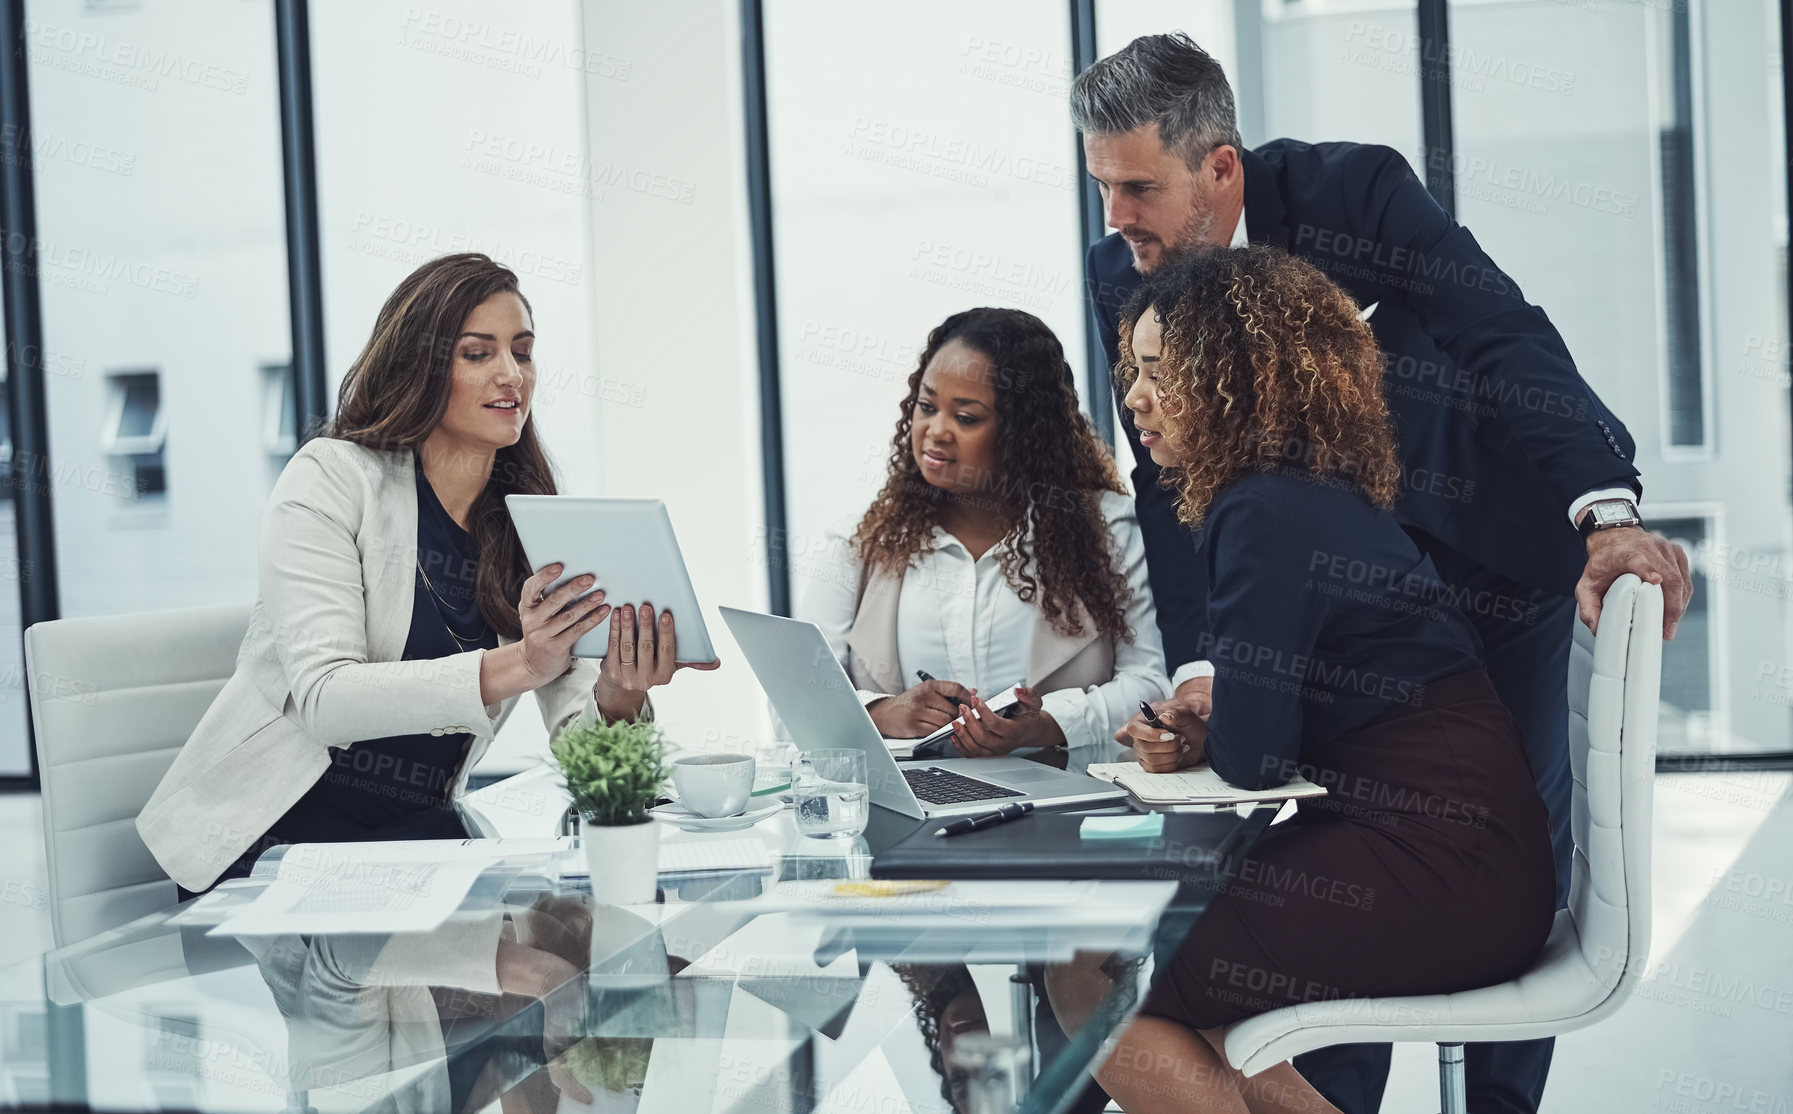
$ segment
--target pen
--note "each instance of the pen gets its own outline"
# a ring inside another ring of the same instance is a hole
[[[917,668],[916,673],[919,679],[924,682],[928,682],[936,679],[925,671]]]
[[[1148,724],[1162,731],[1172,730],[1160,720],[1146,700],[1140,700],[1141,715]]]
[[[962,834],[993,826],[1028,815],[1034,810],[1034,803],[1030,801],[1005,805],[995,811],[954,820],[935,832],[936,838]]]

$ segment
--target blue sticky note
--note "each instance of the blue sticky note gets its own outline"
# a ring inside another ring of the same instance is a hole
[[[1148,814],[1117,816],[1098,816],[1085,818],[1080,827],[1080,839],[1085,840],[1145,840],[1161,838],[1165,816],[1161,813],[1153,812]]]

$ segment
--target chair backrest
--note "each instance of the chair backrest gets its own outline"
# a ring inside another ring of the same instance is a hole
[[[233,671],[251,612],[246,604],[43,622],[28,628],[24,638],[30,702],[40,772],[52,926],[56,945],[64,947],[172,903],[176,890],[137,834],[135,820],[174,758]]]
[[[1607,591],[1595,637],[1578,622],[1570,667],[1570,750],[1574,781],[1572,825],[1575,848],[1568,905],[1583,959],[1599,980],[1614,991],[1585,1019],[1590,1022],[1618,1007],[1642,977],[1648,957],[1651,926],[1650,876],[1654,781],[1662,650],[1663,606],[1660,588],[1626,573]]]

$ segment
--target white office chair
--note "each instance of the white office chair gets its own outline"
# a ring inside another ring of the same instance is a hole
[[[1597,637],[1589,640],[1579,622],[1570,667],[1573,856],[1568,907],[1558,912],[1545,948],[1528,971],[1508,983],[1454,994],[1304,1003],[1237,1022],[1227,1033],[1225,1046],[1228,1062],[1247,1075],[1320,1047],[1355,1042],[1425,1041],[1438,1043],[1443,1114],[1465,1114],[1462,1043],[1538,1039],[1587,1026],[1618,1009],[1644,973],[1649,947],[1652,813],[1663,622],[1662,590],[1627,573],[1606,594]]]
[[[34,624],[24,635],[30,702],[39,765],[53,938],[60,948],[174,903],[176,890],[139,837],[134,821],[177,753],[233,671],[251,611],[246,604],[62,620]]]

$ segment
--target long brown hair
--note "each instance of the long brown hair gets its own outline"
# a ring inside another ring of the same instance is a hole
[[[514,293],[533,316],[513,271],[480,253],[461,253],[439,257],[420,266],[400,283],[381,309],[368,342],[341,381],[336,416],[320,433],[381,451],[416,451],[440,422],[450,399],[453,353],[465,320],[478,305],[497,294]],[[538,439],[532,414],[527,417],[517,443],[498,450],[489,481],[470,509],[469,530],[479,551],[476,590],[480,614],[499,634],[516,640],[521,634],[517,606],[523,583],[531,573],[504,502],[507,494],[555,494],[553,467]]]
[[[1102,492],[1123,490],[1112,458],[1080,411],[1062,346],[1050,329],[1034,315],[1016,309],[978,308],[955,314],[933,330],[909,380],[892,443],[886,483],[857,527],[853,540],[868,568],[899,576],[928,547],[943,503],[956,500],[988,511],[1006,524],[1001,569],[1022,600],[1039,602],[1048,621],[1059,631],[1076,637],[1084,632],[1075,607],[1079,601],[1100,631],[1114,640],[1132,639],[1124,615],[1130,597],[1100,505]],[[925,369],[942,347],[957,340],[989,361],[997,415],[997,467],[974,496],[956,495],[930,485],[921,475],[910,444],[914,410]]]
[[[1159,482],[1177,493],[1179,518],[1189,526],[1199,525],[1214,494],[1245,472],[1285,468],[1359,489],[1377,506],[1391,508],[1401,476],[1382,386],[1384,362],[1373,335],[1352,299],[1315,267],[1274,247],[1255,245],[1240,249],[1212,249],[1163,265],[1144,278],[1121,313],[1119,378],[1126,385],[1139,370],[1131,346],[1133,328],[1147,307],[1155,309],[1163,326],[1163,348],[1157,373],[1157,408],[1164,428],[1188,457],[1163,471]]]

